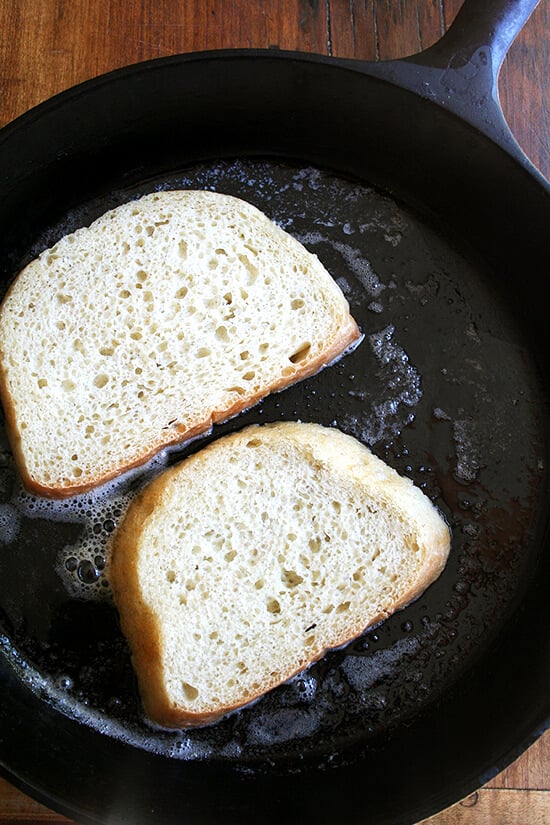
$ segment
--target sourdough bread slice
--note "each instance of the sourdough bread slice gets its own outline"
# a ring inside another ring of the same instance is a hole
[[[11,442],[24,484],[33,492],[58,498],[82,492],[142,462],[164,447],[191,438],[258,402],[261,398],[322,369],[360,338],[344,296],[319,260],[253,206],[235,197],[202,191],[168,191],[148,195],[106,213],[91,225],[67,236],[28,265],[11,286],[0,310],[0,390]]]
[[[441,574],[450,550],[450,533],[438,510],[410,480],[400,476],[350,435],[315,424],[289,422],[249,427],[218,440],[161,475],[132,502],[113,539],[109,575],[123,631],[129,643],[145,710],[151,719],[162,726],[181,727],[207,723],[255,699],[308,666],[330,648],[339,647],[418,597]]]

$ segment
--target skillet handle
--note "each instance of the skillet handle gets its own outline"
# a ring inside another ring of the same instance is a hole
[[[399,60],[364,64],[364,70],[410,90],[450,110],[481,131],[511,154],[532,173],[542,178],[515,140],[504,117],[498,96],[498,76],[503,60],[514,39],[538,4],[539,0],[465,0],[452,25],[439,41],[424,51]]]
[[[538,4],[540,0],[485,0],[481,3],[477,0],[465,0],[453,23],[446,33],[436,44],[417,55],[404,59],[408,61],[419,61],[433,67],[447,68],[451,65],[460,66],[462,61],[466,63],[474,57],[481,47],[487,49],[490,55],[489,69],[491,85],[495,94],[499,70],[510,46]]]

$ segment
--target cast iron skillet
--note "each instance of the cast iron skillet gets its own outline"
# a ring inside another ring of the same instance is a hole
[[[129,492],[159,470],[157,465],[118,484],[101,499],[84,498],[63,512],[22,496],[7,444],[2,448],[0,578],[0,763],[6,776],[25,791],[80,822],[173,823],[293,822],[410,823],[430,815],[477,788],[521,753],[546,727],[549,712],[548,389],[546,302],[540,296],[548,269],[549,187],[514,144],[497,104],[496,77],[506,49],[535,4],[529,0],[495,0],[466,4],[448,35],[432,49],[405,60],[378,65],[289,53],[237,51],[193,54],[140,64],[85,83],[36,108],[4,129],[0,138],[0,263],[4,285],[38,251],[111,206],[155,188],[200,186],[235,193],[257,204],[319,254],[342,286],[366,337],[359,348],[328,370],[217,429],[206,440],[251,422],[295,417],[341,427],[369,444],[376,453],[420,485],[441,509],[453,529],[453,552],[444,574],[419,601],[255,704],[209,728],[188,732],[154,731],[141,716],[129,660],[112,604],[102,593],[102,555],[95,544],[112,531]],[[204,442],[170,453],[163,462],[177,461]]]

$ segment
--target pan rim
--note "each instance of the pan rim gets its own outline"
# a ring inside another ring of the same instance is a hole
[[[8,130],[7,136],[15,135],[18,129],[25,127],[44,112],[51,112],[51,107],[56,108],[58,104],[65,104],[87,92],[89,88],[96,87],[109,83],[115,74],[118,78],[128,77],[140,72],[146,64],[152,64],[151,68],[157,68],[159,63],[188,63],[198,59],[202,60],[211,58],[228,57],[232,59],[241,56],[247,58],[260,55],[278,59],[298,56],[299,59],[305,57],[308,63],[320,63],[330,65],[340,65],[336,59],[321,55],[312,55],[305,53],[283,52],[268,50],[247,50],[215,50],[198,53],[189,53],[185,55],[160,58],[145,63],[136,63],[129,67],[124,67],[84,82],[49,99],[5,126],[0,133],[0,138],[5,137],[4,129]],[[360,70],[358,65],[354,64],[350,66],[341,66],[354,71]],[[550,717],[544,723],[550,727]],[[534,737],[536,738],[544,732],[544,728]],[[48,798],[49,802],[57,804],[56,800]],[[68,808],[69,815],[75,813]],[[78,817],[82,818],[82,813],[78,812]],[[26,781],[22,780],[22,785],[26,785]],[[91,822],[97,820],[87,819]],[[413,91],[408,93],[414,95]]]

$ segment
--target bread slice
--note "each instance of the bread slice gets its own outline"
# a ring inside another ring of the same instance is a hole
[[[262,397],[319,371],[357,341],[360,333],[343,295],[319,260],[253,206],[235,197],[203,191],[168,191],[148,195],[108,212],[92,224],[67,236],[28,265],[12,284],[0,310],[0,389],[11,442],[24,484],[32,491],[45,496],[62,497],[84,491],[148,459],[160,449],[195,436],[259,401]]]
[[[440,575],[450,551],[450,531],[435,506],[409,479],[401,477],[351,436],[316,424],[288,422],[249,427],[220,439],[159,476],[131,504],[114,537],[108,573],[124,634],[128,640],[146,714],[161,726],[180,727],[207,723],[253,700],[307,667],[328,649],[342,645],[418,597]]]

